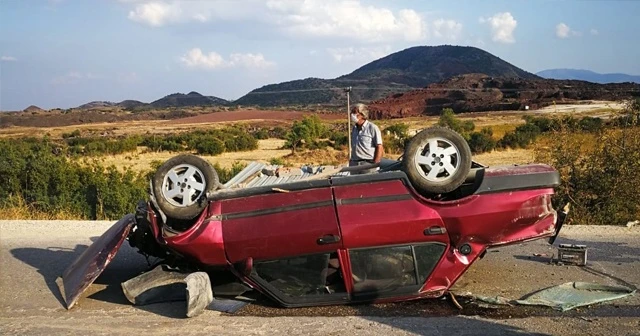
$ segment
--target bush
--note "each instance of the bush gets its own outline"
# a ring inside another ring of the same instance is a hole
[[[449,108],[444,108],[438,121],[438,125],[443,127],[447,127],[455,131],[460,134],[468,141],[470,134],[475,128],[475,124],[471,121],[462,121],[457,118],[453,110]]]
[[[274,138],[285,140],[286,138],[287,131],[285,128],[278,126],[277,126],[270,130],[270,136]]]
[[[137,147],[142,141],[140,137],[135,136],[125,137],[126,138],[111,139],[104,137],[90,137],[86,138],[76,137],[67,137],[65,141],[68,147],[73,148],[72,153],[90,155],[94,156],[107,154],[112,155],[136,151]]]
[[[270,164],[273,165],[284,166],[285,164],[285,160],[284,162],[283,158],[277,157],[275,157],[270,159]]]
[[[572,203],[572,222],[579,224],[614,224],[621,225],[640,218],[640,158],[640,127],[621,130],[609,130],[594,136],[593,145],[585,148],[583,141],[576,132],[566,131],[558,133],[552,148],[536,151],[536,160],[554,166],[561,173],[561,184],[555,197],[557,203],[561,205],[568,203]]]
[[[393,136],[399,139],[404,139],[408,138],[408,135],[409,125],[402,123],[398,123],[391,125],[384,129],[384,133],[388,133]]]
[[[536,139],[541,133],[540,128],[532,123],[526,123],[517,127],[513,132],[509,132],[504,135],[502,139],[498,142],[498,146],[502,148],[526,148],[529,144],[533,143]]]
[[[602,119],[585,116],[578,122],[578,126],[580,130],[588,132],[598,132],[602,130],[603,128],[603,124]]]
[[[205,155],[213,155],[213,156],[221,154],[225,151],[225,144],[218,139],[212,138],[206,138],[195,143],[195,148],[198,154]]]
[[[216,162],[213,166],[217,173],[219,178],[220,183],[224,184],[236,175],[246,167],[246,164],[237,161],[233,163],[231,168],[223,168]]]
[[[10,201],[12,197],[22,199],[33,210],[51,213],[65,212],[75,214],[82,218],[97,219],[117,219],[135,209],[136,202],[145,197],[147,184],[143,174],[136,174],[129,170],[120,173],[113,166],[105,168],[95,161],[82,164],[69,160],[55,150],[57,145],[46,139],[0,140],[0,151],[4,156],[0,163],[0,207],[11,207]]]
[[[640,127],[626,127],[622,129],[610,129],[594,134],[586,134],[592,141],[585,141],[585,134],[566,129],[553,135],[555,140],[550,148],[541,148],[536,151],[536,161],[550,164],[560,172],[561,184],[555,196],[555,202],[561,206],[567,203],[572,204],[571,222],[581,224],[625,225],[629,221],[640,219],[640,151]],[[626,116],[633,116],[640,111],[640,107],[631,104],[627,107]]]
[[[259,129],[254,135],[255,138],[259,140],[268,139],[269,137],[269,133],[268,131],[264,129]]]
[[[63,133],[62,136],[63,139],[78,137],[80,137],[81,133],[80,130],[77,129],[70,133]]]
[[[346,132],[332,131],[329,136],[329,140],[332,141],[332,146],[336,149],[341,150],[348,146],[348,136]]]
[[[524,116],[526,123],[536,125],[541,132],[559,131],[561,127],[561,123],[558,119],[554,119],[545,117],[540,117]]]
[[[484,128],[479,132],[475,132],[471,133],[468,143],[471,150],[473,154],[477,154],[491,151],[495,148],[497,143],[493,136],[493,132],[491,128]]]
[[[409,126],[403,123],[398,123],[391,125],[384,129],[383,133],[385,152],[390,153],[402,153],[405,147],[409,140],[408,130]]]

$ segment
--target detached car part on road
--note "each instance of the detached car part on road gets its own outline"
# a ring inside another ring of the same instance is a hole
[[[239,294],[247,290],[255,290],[288,307],[366,302],[386,302],[442,296],[487,248],[549,237],[552,244],[567,214],[554,210],[550,199],[560,182],[558,173],[551,166],[540,164],[486,167],[472,161],[468,145],[460,135],[448,129],[435,127],[423,130],[410,141],[401,160],[384,160],[376,173],[357,174],[357,170],[372,167],[362,166],[287,176],[276,170],[268,179],[250,175],[249,167],[222,186],[215,171],[209,163],[193,155],[180,155],[169,160],[160,167],[152,180],[150,200],[141,202],[135,215],[128,215],[119,221],[78,258],[63,274],[65,297],[68,309],[75,304],[84,290],[100,275],[125,239],[143,254],[160,258],[164,264],[182,273],[204,272],[209,275],[214,296]]]

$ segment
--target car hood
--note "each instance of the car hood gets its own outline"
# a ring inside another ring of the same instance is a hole
[[[135,222],[135,215],[129,214],[122,218],[111,227],[88,248],[65,270],[62,276],[62,280],[64,292],[64,299],[67,305],[67,309],[71,309],[77,301],[82,293],[93,283],[104,270],[116,254]]]

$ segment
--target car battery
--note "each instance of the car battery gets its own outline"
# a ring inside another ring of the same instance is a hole
[[[587,245],[561,244],[558,249],[558,263],[578,265],[581,266],[585,266],[587,262]]]

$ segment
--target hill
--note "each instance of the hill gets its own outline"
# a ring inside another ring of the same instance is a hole
[[[355,101],[369,101],[385,97],[391,94],[424,87],[430,84],[439,82],[453,76],[474,73],[482,73],[490,76],[504,78],[538,79],[539,77],[523,70],[483,50],[474,47],[446,46],[421,46],[409,48],[392,54],[367,64],[346,75],[333,79],[310,78],[268,85],[252,91],[233,103],[240,105],[277,106],[286,105],[331,104],[343,104],[345,99],[343,88],[353,87],[351,97]]]
[[[537,109],[555,103],[569,103],[584,100],[621,100],[633,97],[640,97],[640,84],[625,83],[613,84],[599,84],[582,81],[568,80],[506,78],[496,78],[481,74],[469,74],[455,77],[429,86],[425,88],[398,94],[369,103],[373,119],[381,119],[427,115],[437,115],[445,108],[452,108],[456,113],[465,112],[511,110]]]
[[[44,111],[43,109],[39,107],[34,105],[30,105],[30,106],[24,109],[23,112],[34,113],[42,112]]]
[[[125,100],[117,104],[117,106],[127,109],[137,108],[138,107],[144,106],[147,104],[136,100]]]
[[[113,102],[103,101],[93,101],[88,103],[81,105],[76,108],[81,109],[88,109],[104,107],[109,107],[117,105],[117,104]]]
[[[187,94],[177,93],[168,95],[149,104],[151,107],[158,108],[177,107],[200,106],[214,106],[225,105],[229,103],[227,100],[212,96],[205,96],[197,92],[192,91]]]
[[[137,100],[125,100],[119,103],[104,101],[93,101],[76,107],[76,109],[85,110],[96,109],[96,108],[117,106],[126,109],[143,109],[148,107],[162,109],[160,108],[203,106],[223,106],[229,103],[227,100],[213,96],[205,96],[197,92],[192,91],[187,94],[177,93],[171,94],[148,104]]]
[[[594,72],[589,70],[573,69],[549,69],[537,73],[538,76],[549,79],[579,80],[597,83],[620,83],[629,82],[640,83],[640,76],[631,75],[620,73],[609,73],[603,74]]]

